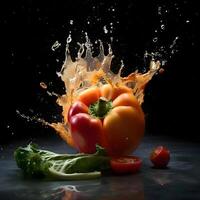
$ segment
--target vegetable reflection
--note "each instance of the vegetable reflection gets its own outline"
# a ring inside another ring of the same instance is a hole
[[[71,200],[113,200],[124,199],[129,200],[135,199],[140,200],[144,200],[144,194],[143,177],[139,174],[134,174],[136,175],[118,176],[107,176],[101,179],[93,181],[87,181],[79,182],[79,185],[67,185],[61,186],[53,193],[54,199]]]

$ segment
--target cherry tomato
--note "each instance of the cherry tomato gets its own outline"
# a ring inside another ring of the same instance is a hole
[[[115,173],[120,174],[135,173],[139,171],[142,165],[142,161],[139,157],[133,156],[124,156],[120,157],[116,157],[112,158],[110,162],[111,166],[111,168]]]
[[[170,153],[168,149],[166,147],[162,146],[159,146],[155,148],[152,152],[150,156],[150,159],[151,161],[154,165],[154,167],[159,168],[164,168],[168,165],[170,158]]]

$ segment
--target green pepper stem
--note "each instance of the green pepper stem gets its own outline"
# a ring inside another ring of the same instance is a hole
[[[111,101],[109,101],[104,97],[100,97],[98,101],[93,104],[90,105],[89,110],[89,111],[91,115],[96,117],[101,118],[105,117],[105,115],[109,112],[112,107]]]

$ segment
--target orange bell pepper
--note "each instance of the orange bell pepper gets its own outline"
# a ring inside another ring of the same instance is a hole
[[[77,99],[72,105],[69,109],[68,114],[68,121],[70,128],[71,134],[74,142],[76,146],[80,152],[89,153],[95,152],[96,143],[102,146],[107,150],[108,154],[113,156],[116,155],[127,155],[131,153],[136,149],[139,144],[144,133],[145,122],[144,118],[144,114],[136,98],[133,94],[131,89],[125,86],[113,86],[109,84],[106,84],[101,87],[93,87],[89,88],[80,94]]]

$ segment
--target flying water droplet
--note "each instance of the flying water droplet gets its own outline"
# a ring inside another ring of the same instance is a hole
[[[70,22],[70,25],[73,25],[74,21],[72,20],[70,20],[69,24]]]
[[[186,23],[189,24],[190,22],[190,20],[186,20]]]
[[[173,49],[176,44],[176,43],[179,38],[177,35],[170,46],[170,49]]]
[[[103,28],[105,34],[109,33],[108,32],[108,28],[107,30],[106,24]]]
[[[154,44],[155,43],[158,41],[158,37],[154,37],[153,40]]]
[[[71,34],[68,35],[70,36],[68,36],[66,41],[68,45],[72,40]]]
[[[158,8],[158,15],[162,15],[162,12],[161,14],[162,10],[162,7],[160,5]]]
[[[44,89],[47,89],[47,87],[46,83],[42,82],[40,82],[40,87]]]
[[[121,64],[122,69],[124,66],[124,61],[122,60],[120,60]]]
[[[165,25],[163,23],[161,26],[162,31],[163,30],[165,30]]]
[[[162,60],[161,63],[162,66],[165,66],[167,62],[167,60]],[[162,71],[162,70],[161,69],[161,71]]]
[[[113,41],[113,37],[110,37],[111,44]]]
[[[53,52],[54,51],[60,47],[61,46],[61,42],[60,44],[57,40],[52,46],[51,48]]]

